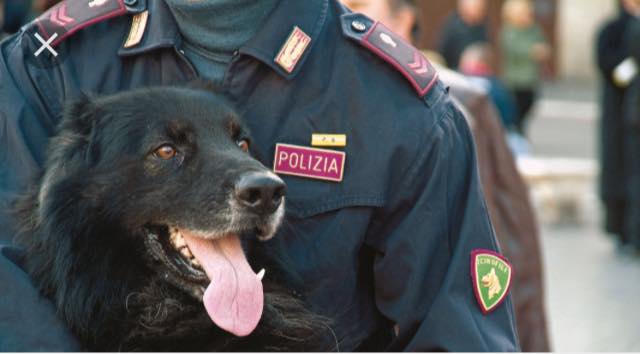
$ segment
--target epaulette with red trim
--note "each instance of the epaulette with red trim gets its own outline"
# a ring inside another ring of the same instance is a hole
[[[92,25],[127,13],[126,0],[64,0],[51,8],[35,20],[35,22],[42,37],[48,40],[53,36],[55,37],[51,45],[56,45],[78,31]]]
[[[373,21],[362,14],[353,13],[349,13],[342,16],[341,21],[343,33],[345,36],[354,40],[390,64],[396,69],[406,78],[421,97],[425,96],[437,81],[438,76],[436,70],[429,61],[421,52],[385,26],[382,23]]]

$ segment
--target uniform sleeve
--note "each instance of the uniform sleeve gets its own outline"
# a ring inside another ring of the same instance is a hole
[[[624,34],[622,30],[622,26],[615,27],[611,24],[609,24],[600,31],[598,35],[596,50],[597,65],[604,79],[611,81],[612,74],[616,67],[623,61],[629,57],[629,52],[623,42]]]
[[[0,305],[0,352],[41,351],[78,351],[80,347],[69,331],[56,316],[55,309],[52,303],[42,297],[32,285],[28,275],[24,273],[19,264],[19,260],[22,256],[19,250],[12,247],[0,246]]]
[[[10,243],[14,235],[14,226],[9,212],[14,197],[21,192],[37,172],[44,159],[44,153],[48,138],[54,130],[54,115],[49,113],[52,102],[56,101],[57,91],[50,86],[56,69],[45,69],[31,66],[26,56],[32,54],[23,49],[23,35],[16,35],[0,43],[0,305],[0,351],[57,351],[78,350],[77,343],[62,322],[55,316],[55,310],[50,302],[39,295],[38,290],[34,288],[28,276],[21,267],[18,258],[19,250],[1,245]]]
[[[518,351],[519,347],[510,296],[493,313],[483,315],[475,298],[470,271],[471,252],[476,249],[499,251],[480,186],[474,147],[468,126],[462,114],[447,99],[445,104],[441,104],[440,121],[427,133],[414,164],[408,168],[404,184],[393,187],[394,200],[384,220],[397,220],[388,223],[387,230],[380,233],[381,239],[374,241],[379,251],[374,264],[376,301],[379,311],[400,329],[390,349],[394,351]]]
[[[13,226],[8,213],[11,202],[17,194],[25,188],[43,164],[46,145],[55,128],[55,117],[52,113],[52,103],[62,101],[58,98],[60,90],[54,88],[51,83],[55,73],[55,68],[39,68],[28,56],[33,54],[28,51],[32,44],[26,37],[22,32],[0,43],[0,244],[9,242],[13,234]]]
[[[640,18],[633,18],[630,22],[627,31],[626,36],[629,47],[630,55],[636,59],[636,61],[640,62],[640,44],[637,39],[640,34]]]

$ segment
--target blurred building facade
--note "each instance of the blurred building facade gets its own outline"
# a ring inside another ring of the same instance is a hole
[[[584,81],[596,79],[593,60],[595,36],[603,21],[617,12],[617,0],[533,0],[535,5],[537,18],[554,50],[551,71],[554,78]],[[449,14],[456,9],[456,0],[417,0],[421,26],[421,31],[418,41],[420,47],[430,49],[436,49],[440,35],[439,31]],[[489,16],[488,22],[489,30],[495,44],[501,24],[501,10],[504,0],[487,0]]]

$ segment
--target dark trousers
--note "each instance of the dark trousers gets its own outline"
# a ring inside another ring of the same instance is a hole
[[[514,89],[513,93],[516,103],[517,113],[515,125],[518,132],[524,136],[526,136],[525,132],[526,128],[526,122],[529,113],[534,103],[536,96],[536,90],[532,88],[533,89]]]
[[[629,241],[625,234],[625,217],[627,213],[627,206],[625,200],[608,200],[604,202],[605,211],[605,228],[606,232],[616,236],[621,244],[627,244]]]

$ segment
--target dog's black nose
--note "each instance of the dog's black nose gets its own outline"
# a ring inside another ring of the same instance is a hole
[[[286,185],[279,177],[272,173],[253,172],[243,175],[235,185],[235,195],[237,200],[243,205],[261,214],[273,213],[281,205],[285,195],[286,189]]]

